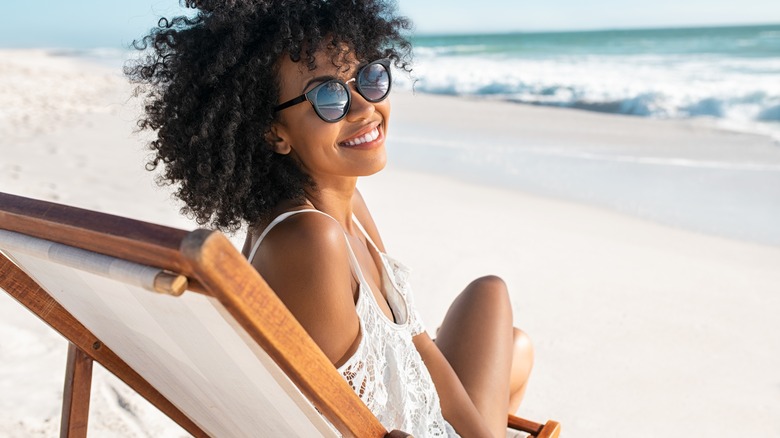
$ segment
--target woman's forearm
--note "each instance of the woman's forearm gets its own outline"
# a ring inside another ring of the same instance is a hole
[[[416,336],[413,341],[425,364],[431,376],[439,397],[443,416],[463,438],[478,437],[491,437],[492,435],[452,367],[426,332]]]

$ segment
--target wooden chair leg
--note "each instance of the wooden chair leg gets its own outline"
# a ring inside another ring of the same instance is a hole
[[[93,360],[74,344],[69,342],[64,389],[60,434],[60,438],[85,438],[87,434]]]

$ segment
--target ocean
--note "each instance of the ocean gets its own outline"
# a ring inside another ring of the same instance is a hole
[[[464,35],[413,36],[414,59],[412,76],[398,72],[393,79],[396,86],[418,92],[510,101],[526,104],[554,106],[643,117],[706,119],[721,128],[768,135],[780,142],[780,25],[685,28]],[[61,48],[53,51],[57,54],[80,57],[118,67],[130,54],[126,48],[109,47],[105,48]]]
[[[455,104],[462,109],[448,117],[413,117],[416,108],[408,93],[397,93],[395,107],[406,101],[407,111],[394,111],[395,126],[388,153],[394,166],[593,205],[686,229],[780,247],[780,107],[780,25],[765,26],[475,35],[414,36],[414,60],[411,76],[399,72],[394,76],[395,86],[427,93],[462,96],[468,99],[510,101],[522,105],[543,105],[619,114],[586,139],[555,131],[555,125],[537,131],[524,120],[491,129],[496,119],[485,120],[486,114],[469,114],[475,106],[461,100]],[[117,73],[130,52],[126,47],[97,48],[65,47],[48,51],[55,55],[81,58],[111,66]],[[694,123],[651,124],[674,134],[669,137],[629,132],[619,137],[608,129],[621,129],[639,118],[672,119],[695,119]],[[775,140],[697,129],[701,125],[768,135]]]
[[[418,36],[413,39],[415,58],[411,77],[397,74],[396,85],[419,92],[504,100],[527,104],[555,106],[652,118],[697,118],[710,120],[721,128],[767,134],[780,141],[780,25],[758,26],[495,34],[491,35],[450,35]]]

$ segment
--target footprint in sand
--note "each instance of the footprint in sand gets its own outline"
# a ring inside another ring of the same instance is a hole
[[[55,201],[59,201],[61,198],[60,194],[58,192],[58,187],[56,183],[55,183],[50,182],[45,184],[46,189],[50,192],[45,195],[49,200]]]
[[[19,180],[22,171],[22,167],[18,165],[11,165],[9,171],[9,175],[11,180]]]
[[[75,158],[75,164],[76,168],[85,168],[88,162],[88,160],[87,156],[83,155],[77,155]]]

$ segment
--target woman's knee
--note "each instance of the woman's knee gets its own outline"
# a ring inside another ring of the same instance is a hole
[[[490,312],[502,311],[508,314],[511,319],[512,309],[507,286],[503,279],[497,276],[491,275],[487,275],[476,279],[469,284],[461,295],[458,300],[472,309],[494,309]]]
[[[468,287],[472,287],[488,289],[498,289],[506,291],[507,289],[506,283],[504,281],[501,277],[494,275],[487,275],[478,278],[474,280],[470,283]]]
[[[492,299],[506,301],[508,302],[509,298],[508,289],[506,284],[502,278],[494,275],[488,275],[476,279],[469,284],[466,288],[466,291],[478,296],[481,299]]]

